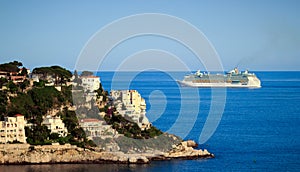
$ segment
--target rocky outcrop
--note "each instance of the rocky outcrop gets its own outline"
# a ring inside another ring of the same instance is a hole
[[[213,157],[213,154],[211,154],[206,150],[196,150],[191,146],[196,145],[190,141],[184,141],[177,145],[174,145],[174,147],[171,151],[167,152],[159,152],[159,151],[148,153],[126,153],[118,151],[119,152],[104,152],[98,149],[93,150],[80,148],[69,144],[63,145],[53,145],[37,146],[33,146],[26,144],[12,144],[0,145],[0,164],[26,164],[49,163],[148,163],[152,160],[161,160],[182,158],[186,159],[197,158],[204,158]]]
[[[214,155],[210,153],[205,149],[204,150],[200,149],[198,150],[193,148],[198,146],[194,141],[190,140],[186,141],[184,141],[179,144],[180,145],[174,146],[173,150],[169,151],[169,152],[164,154],[164,157],[173,159],[174,158],[183,158],[190,159],[197,158],[214,157]]]

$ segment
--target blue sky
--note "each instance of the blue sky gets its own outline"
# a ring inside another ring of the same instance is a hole
[[[242,69],[248,68],[252,70],[300,70],[300,1],[294,0],[266,0],[262,1],[258,0],[209,0],[205,1],[197,0],[193,1],[163,0],[148,1],[144,0],[110,1],[89,1],[67,0],[61,1],[57,0],[51,1],[11,1],[1,0],[0,5],[0,63],[16,60],[22,61],[24,65],[30,68],[48,65],[61,65],[71,70],[75,67],[77,58],[87,41],[101,28],[117,19],[131,15],[143,13],[163,13],[181,18],[192,24],[202,31],[217,50],[225,70],[238,66]],[[192,54],[170,40],[165,40],[155,37],[147,37],[134,39],[117,47],[109,54],[106,62],[102,64],[103,70],[115,70],[115,62],[131,54],[144,49],[159,48],[174,53],[178,53],[183,59]],[[192,66],[192,70],[196,70],[198,66]]]

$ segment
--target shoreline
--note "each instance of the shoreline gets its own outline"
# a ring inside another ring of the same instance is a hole
[[[214,158],[214,155],[210,153],[205,149],[201,150],[194,149],[193,146],[195,146],[195,141],[184,141],[182,142],[171,150],[167,152],[158,152],[160,151],[149,153],[126,153],[119,151],[115,152],[111,152],[99,150],[92,150],[88,149],[80,148],[76,146],[67,144],[65,145],[49,145],[37,146],[26,144],[12,144],[0,145],[0,157],[2,157],[0,160],[0,165],[26,165],[49,164],[148,164],[154,161],[163,161],[177,159],[201,159]]]

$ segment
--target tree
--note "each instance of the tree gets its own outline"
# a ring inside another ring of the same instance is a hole
[[[23,76],[27,76],[28,74],[27,70],[24,66],[21,70],[21,74],[19,75]]]
[[[21,85],[19,85],[23,93],[23,90],[27,88],[30,84],[29,80],[25,79],[22,83],[19,84]]]
[[[8,80],[5,78],[0,78],[0,88],[2,88],[2,86],[6,84],[7,82],[8,84]]]
[[[16,62],[17,63],[13,62],[8,63],[0,64],[0,71],[11,72],[19,72],[19,66],[17,65],[20,65]]]
[[[26,138],[27,143],[34,145],[42,145],[50,143],[50,141],[48,141],[48,139],[50,136],[50,131],[46,126],[42,125],[31,126],[33,128],[25,127],[25,134],[27,138],[27,140]]]
[[[51,68],[55,76],[56,84],[56,85],[61,84],[63,84],[72,77],[72,73],[69,71],[59,66],[52,66],[49,68]]]
[[[74,78],[73,82],[79,84],[77,85],[81,85],[82,84],[82,80],[80,79],[78,75],[77,70],[75,70],[74,73]]]
[[[7,88],[8,87],[10,92],[12,93],[16,93],[18,89],[18,87],[12,82],[14,81],[10,81],[9,80],[8,84]]]
[[[34,104],[30,96],[26,94],[22,93],[19,93],[18,96],[10,98],[10,104],[8,106],[7,110],[7,114],[10,116],[12,116],[19,113],[22,114],[27,118],[31,116],[32,116],[32,112],[34,105]]]
[[[6,110],[7,102],[8,98],[7,100],[7,95],[4,91],[0,91],[0,116],[0,120],[4,120],[2,119],[1,118],[5,116],[3,115],[6,114]]]
[[[43,79],[46,80],[47,78],[47,76],[51,76],[55,78],[55,85],[62,84],[66,83],[72,76],[72,73],[68,70],[59,66],[53,66],[49,67],[45,67],[35,68],[33,71],[34,74],[39,74],[43,75]]]
[[[22,62],[17,61],[13,61],[13,62],[8,63],[19,67],[24,65],[22,63]]]

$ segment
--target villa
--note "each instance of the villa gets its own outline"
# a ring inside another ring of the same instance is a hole
[[[26,143],[25,129],[24,129],[26,122],[24,119],[24,116],[20,114],[17,114],[13,117],[6,117],[5,116],[4,121],[0,121],[0,143],[17,142]]]
[[[54,117],[49,115],[43,120],[42,124],[46,126],[47,126],[47,127],[51,132],[52,133],[58,133],[60,137],[64,137],[67,136],[68,132],[68,131],[60,117],[54,116]]]
[[[105,122],[98,119],[92,118],[84,118],[86,119],[81,119],[79,122],[79,124],[83,129],[88,137],[92,139],[94,137],[100,137],[104,136],[108,134],[107,131],[108,131],[112,130],[110,125],[106,125],[106,123]]]
[[[91,91],[91,92],[100,88],[100,77],[96,76],[81,76],[82,84],[81,84],[85,92],[86,91]]]

